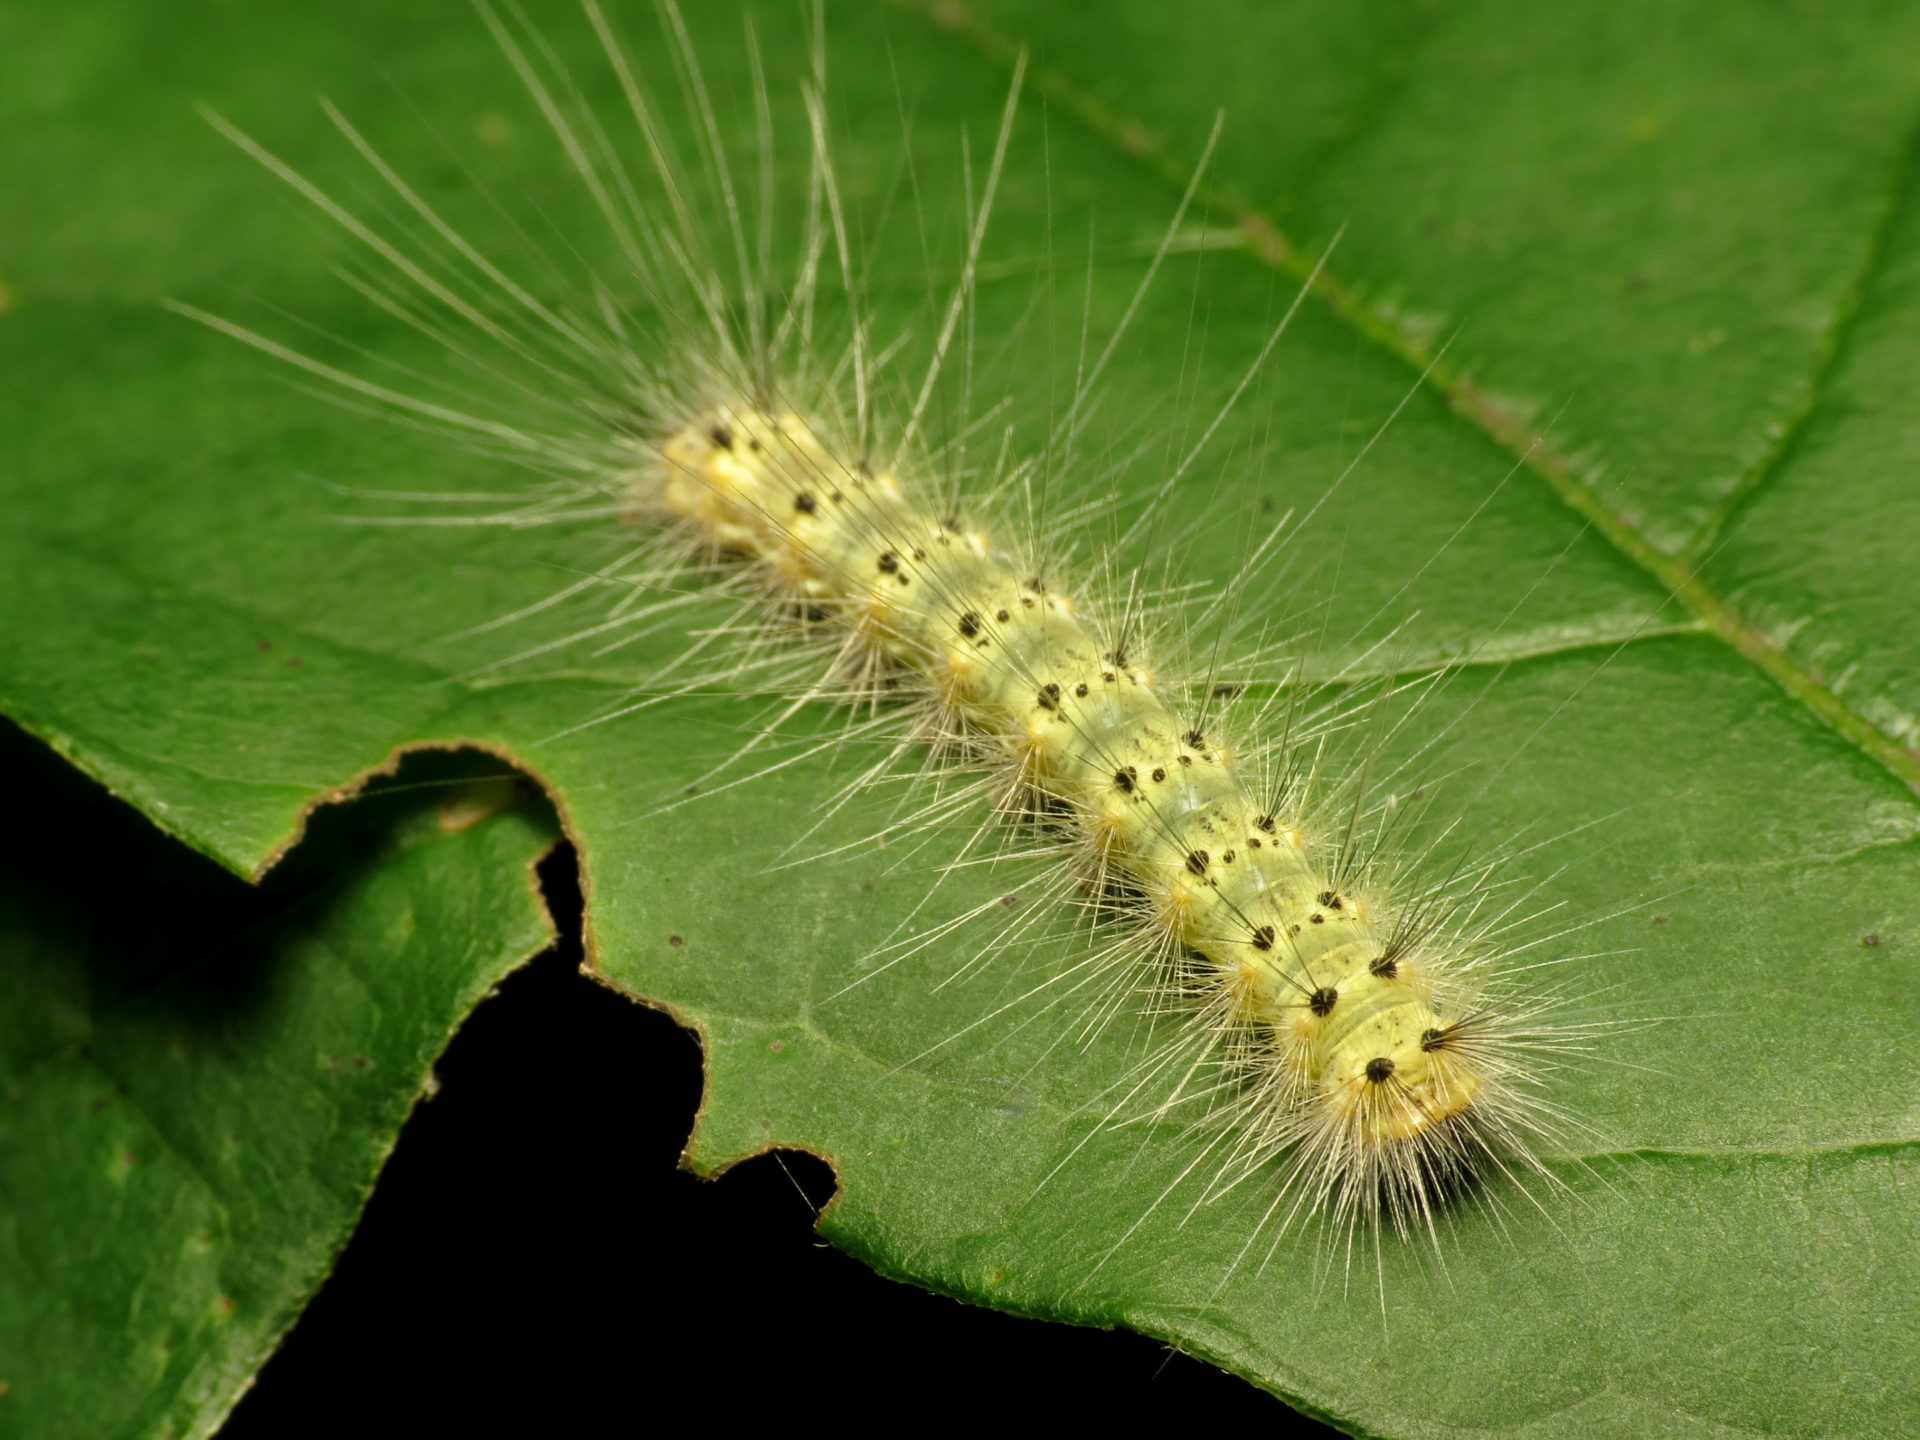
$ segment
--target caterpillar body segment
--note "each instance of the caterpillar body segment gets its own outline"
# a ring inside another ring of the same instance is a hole
[[[1199,1010],[1223,1019],[1233,1046],[1268,1063],[1250,1097],[1264,1110],[1244,1151],[1264,1158],[1274,1144],[1307,1141],[1342,1168],[1309,1203],[1344,1212],[1425,1212],[1431,1186],[1471,1165],[1486,1147],[1481,1102],[1488,1083],[1448,1015],[1443,961],[1396,937],[1386,898],[1340,887],[1302,817],[1282,814],[1257,797],[1233,749],[1209,736],[1166,703],[1150,668],[1097,635],[1067,591],[1006,553],[957,515],[935,515],[895,472],[848,461],[805,417],[742,405],[717,408],[673,435],[634,480],[709,547],[757,570],[774,599],[840,630],[842,666],[930,698],[941,728],[1011,778],[1006,794],[1065,823],[1101,883],[1126,894],[1128,921],[1147,930],[1141,958],[1172,957]]]

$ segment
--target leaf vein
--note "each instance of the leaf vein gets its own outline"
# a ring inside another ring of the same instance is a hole
[[[1913,791],[1920,795],[1920,754],[1880,728],[1786,652],[1782,642],[1701,581],[1690,558],[1661,551],[1632,523],[1613,510],[1580,478],[1578,464],[1443,359],[1436,359],[1430,343],[1364,300],[1329,267],[1321,266],[1311,284],[1334,314],[1368,340],[1422,373],[1458,415],[1514,455],[1580,519],[1681,603],[1698,622]],[[1153,141],[1144,126],[1093,97],[1057,70],[1035,64],[1028,69],[1028,84],[1047,101],[1166,183],[1184,191],[1192,178],[1189,166]],[[1254,259],[1306,284],[1317,266],[1264,212],[1226,186],[1203,180],[1195,197],[1219,213],[1232,214]],[[1007,66],[1022,53],[1018,43],[972,13],[962,0],[888,0],[974,47],[989,60]],[[1779,446],[1759,463],[1763,475],[1776,463]]]

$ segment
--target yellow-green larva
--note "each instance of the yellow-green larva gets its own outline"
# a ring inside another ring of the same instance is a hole
[[[832,647],[846,672],[885,680],[895,700],[917,691],[935,713],[932,729],[972,741],[977,760],[1002,772],[1011,804],[1047,809],[1069,829],[1068,852],[1102,886],[1129,894],[1118,923],[1136,926],[1143,967],[1179,966],[1197,1014],[1248,1055],[1259,1057],[1258,1112],[1245,1117],[1266,1134],[1313,1146],[1335,1211],[1386,1209],[1398,1219],[1426,1209],[1434,1183],[1472,1168],[1504,1126],[1501,1060],[1491,1018],[1449,1003],[1445,956],[1399,922],[1391,897],[1338,877],[1304,817],[1255,792],[1233,748],[1172,706],[1147,665],[1080,615],[1071,585],[1031,569],[957,514],[936,515],[901,475],[854,461],[806,418],[733,403],[701,415],[669,437],[634,479],[642,509],[663,506],[697,538],[758,573],[771,606],[799,605],[842,638]]]
[[[764,238],[748,235],[695,54],[670,4],[665,10],[705,168],[727,221],[717,242],[696,218],[648,97],[592,0],[585,6],[637,124],[648,203],[598,123],[569,119],[523,44],[483,3],[485,18],[619,242],[660,323],[639,332],[622,317],[548,305],[463,238],[335,111],[332,119],[439,248],[425,264],[222,120],[217,126],[363,244],[416,309],[393,308],[467,361],[482,349],[532,402],[524,416],[393,389],[188,306],[175,307],[390,412],[528,463],[548,487],[498,523],[658,527],[638,567],[653,584],[717,578],[766,639],[804,638],[827,674],[802,693],[896,712],[896,735],[921,737],[930,769],[981,774],[997,804],[982,806],[982,827],[1035,816],[1107,927],[1126,990],[1156,993],[1182,1015],[1180,1060],[1141,1067],[1148,1110],[1206,1115],[1215,1191],[1268,1174],[1272,1196],[1260,1225],[1316,1215],[1339,1227],[1428,1228],[1447,1195],[1485,1166],[1558,1181],[1528,1154],[1528,1140],[1561,1132],[1563,1117],[1538,1091],[1560,1034],[1499,990],[1497,953],[1473,922],[1474,896],[1398,879],[1317,808],[1291,752],[1307,743],[1271,702],[1242,733],[1207,709],[1215,675],[1156,674],[1138,613],[1106,615],[1087,575],[992,536],[994,517],[944,497],[916,431],[972,287],[1019,96],[1018,72],[968,232],[966,258],[910,415],[889,427],[827,136],[822,55],[803,91],[812,147],[798,273],[777,282]],[[852,339],[836,354],[815,330],[816,288],[838,271]],[[1064,454],[1127,317],[1077,385]],[[1186,213],[1183,200],[1141,288],[1145,289]],[[1185,1087],[1202,1067],[1209,1077],[1197,1106]],[[759,93],[762,146],[772,146],[764,88]],[[1167,482],[1194,465],[1212,426]]]

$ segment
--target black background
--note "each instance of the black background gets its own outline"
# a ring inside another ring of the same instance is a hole
[[[676,1168],[700,1094],[698,1043],[667,1017],[605,990],[578,974],[579,895],[571,851],[561,848],[540,870],[564,942],[510,978],[466,1023],[436,1068],[442,1088],[410,1118],[341,1262],[221,1433],[229,1440],[384,1431],[414,1423],[433,1433],[637,1433],[691,1414],[710,1424],[763,1416],[899,1426],[1077,1424],[1259,1425],[1262,1435],[1334,1436],[1243,1381],[1138,1335],[1067,1327],[998,1314],[885,1280],[818,1239],[811,1226],[835,1184],[825,1163],[794,1152],[756,1157],[709,1183]]]

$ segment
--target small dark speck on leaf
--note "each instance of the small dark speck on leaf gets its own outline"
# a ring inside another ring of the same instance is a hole
[[[776,1040],[770,1043],[769,1049],[774,1053],[780,1053],[784,1048],[784,1041]]]
[[[1669,917],[1664,914],[1658,914],[1651,917],[1650,923],[1658,925],[1668,923]]]
[[[1870,932],[1862,937],[1861,944],[1866,947],[1873,948],[1880,945],[1881,940],[1878,934]]]
[[[305,665],[303,658],[298,656],[289,656],[285,663],[290,668],[301,668]]]
[[[273,643],[269,640],[262,640],[257,642],[257,649],[261,652],[270,652],[273,648]]]
[[[684,945],[683,937],[676,934],[668,937],[668,943],[670,947],[679,948]]]

